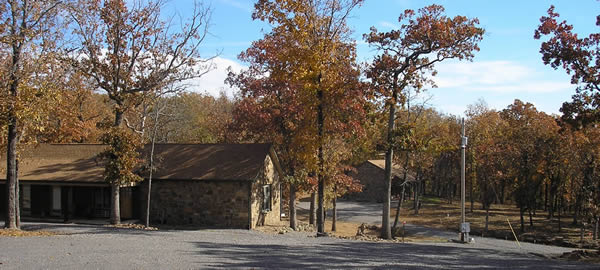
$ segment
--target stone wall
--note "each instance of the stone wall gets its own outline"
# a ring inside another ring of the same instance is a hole
[[[250,181],[219,181],[197,180],[154,180],[152,184],[151,205],[151,224],[158,224],[201,226],[225,228],[249,228],[249,191]],[[145,199],[148,181],[144,181],[140,195]],[[145,208],[145,202],[140,205]],[[145,213],[145,209],[139,213]]]
[[[251,228],[258,226],[273,224],[277,224],[280,220],[280,199],[281,195],[280,182],[280,178],[270,156],[267,157],[264,162],[263,170],[260,173],[256,181],[252,183],[252,215]],[[271,210],[267,211],[262,208],[263,196],[263,185],[271,185]]]

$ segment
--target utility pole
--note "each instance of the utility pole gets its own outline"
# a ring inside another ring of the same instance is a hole
[[[468,242],[469,240],[470,224],[465,221],[465,179],[465,151],[467,143],[467,138],[465,135],[465,128],[464,117],[461,120],[462,129],[461,136],[461,194],[461,219],[460,230],[461,242]]]

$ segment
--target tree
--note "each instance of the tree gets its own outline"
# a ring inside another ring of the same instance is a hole
[[[434,188],[434,193],[441,197],[445,195],[449,204],[451,204],[458,188],[460,177],[460,170],[458,164],[460,164],[459,138],[455,135],[461,133],[461,120],[455,116],[450,115],[442,117],[440,123],[436,125],[436,135],[435,144],[432,150],[433,154],[433,171],[432,178],[435,183],[432,187]]]
[[[302,102],[302,81],[292,79],[297,66],[296,61],[297,55],[291,43],[294,39],[282,34],[267,33],[261,40],[253,42],[252,46],[239,55],[239,59],[250,64],[248,69],[238,74],[230,73],[227,80],[229,84],[239,88],[241,99],[233,110],[233,120],[230,126],[232,133],[237,135],[236,140],[258,142],[270,142],[274,144],[281,164],[286,175],[281,177],[289,186],[289,198],[290,226],[293,230],[297,228],[295,204],[296,191],[306,183],[308,173],[315,165],[314,154],[316,150],[311,140],[314,129],[313,122],[314,112]]]
[[[599,138],[600,132],[600,128],[593,126],[589,126],[580,130],[574,131],[573,140],[576,151],[571,157],[570,163],[574,163],[574,169],[571,174],[570,181],[566,188],[566,192],[567,202],[571,203],[574,209],[573,221],[573,225],[577,225],[580,220],[583,224],[588,219],[592,219],[596,224],[599,212],[600,201],[598,197],[598,192],[600,192],[600,181],[597,180],[599,175],[600,161],[599,151],[600,149],[600,142]]]
[[[538,112],[536,108],[530,103],[524,103],[520,100],[516,100],[501,112],[501,117],[507,122],[509,127],[508,134],[509,143],[506,149],[507,155],[504,157],[509,159],[515,169],[512,175],[515,180],[514,187],[515,187],[514,194],[515,201],[520,209],[521,225],[521,232],[525,232],[524,221],[524,215],[525,211],[529,211],[530,227],[533,227],[532,212],[536,209],[538,196],[544,178],[543,171],[544,159],[543,150],[552,135],[558,131],[558,126],[552,117],[542,112]]]
[[[60,1],[30,1],[8,0],[0,4],[0,72],[4,78],[0,84],[2,104],[2,123],[6,126],[7,162],[6,188],[7,198],[7,211],[5,227],[12,229],[18,228],[19,218],[18,210],[19,202],[17,171],[18,147],[27,129],[39,127],[37,122],[43,118],[41,115],[46,112],[46,105],[52,102],[53,93],[49,93],[58,88],[54,83],[61,72],[58,68],[52,72],[52,67],[56,67],[56,39],[61,36],[62,27],[58,25],[60,14]]]
[[[480,102],[470,107],[467,112],[469,129],[468,127],[469,146],[471,159],[471,170],[476,172],[472,181],[476,181],[479,192],[479,196],[482,207],[486,210],[486,214],[484,231],[488,232],[489,214],[491,204],[499,201],[497,192],[500,182],[504,175],[502,172],[505,171],[503,159],[504,157],[503,152],[506,139],[506,134],[508,130],[507,122],[501,118],[497,111],[489,109],[486,104]]]
[[[178,31],[172,29],[170,23],[161,20],[160,11],[163,4],[162,0],[136,1],[128,4],[123,0],[87,1],[81,0],[71,10],[72,17],[75,22],[74,33],[79,39],[79,46],[73,59],[74,66],[81,72],[93,80],[96,87],[106,92],[112,103],[114,118],[102,140],[111,146],[105,155],[109,158],[105,171],[105,179],[111,183],[111,223],[120,224],[119,189],[121,184],[140,179],[131,175],[130,171],[136,162],[135,154],[137,149],[125,144],[137,141],[124,130],[122,123],[127,121],[125,113],[143,104],[149,95],[158,89],[200,76],[209,70],[209,62],[200,58],[199,47],[207,33],[211,10],[195,2],[192,15]]]
[[[160,89],[156,94],[152,103],[155,105],[151,109],[152,124],[151,125],[151,134],[149,134],[150,150],[148,157],[148,181],[146,202],[145,221],[145,226],[150,227],[150,216],[152,185],[153,175],[155,168],[155,155],[154,157],[155,147],[159,126],[164,125],[166,116],[164,112],[169,106],[168,100],[163,96],[167,94],[172,95],[177,95],[179,91],[177,87],[171,86],[170,89]]]
[[[583,127],[600,120],[600,33],[591,33],[586,37],[580,38],[573,30],[573,26],[564,21],[559,22],[559,14],[555,12],[555,7],[551,5],[547,12],[549,16],[543,16],[539,19],[541,23],[535,31],[534,36],[535,39],[540,39],[545,36],[549,36],[548,40],[542,42],[540,50],[544,64],[549,65],[555,69],[561,68],[571,75],[571,83],[577,86],[572,102],[564,102],[561,110],[563,119],[578,128]],[[596,19],[596,25],[600,27],[600,14]]]
[[[337,218],[337,197],[349,193],[358,192],[362,191],[362,184],[356,179],[349,175],[352,172],[356,173],[356,170],[352,166],[344,165],[344,160],[350,159],[352,145],[345,141],[343,137],[336,137],[332,136],[327,138],[324,154],[326,160],[324,168],[325,170],[324,175],[330,177],[328,188],[330,196],[326,196],[332,204],[332,225],[331,230],[336,232]]]
[[[396,213],[391,231],[395,232],[397,227],[404,197],[405,191],[407,186],[412,186],[414,198],[413,203],[414,214],[418,216],[420,193],[423,186],[425,169],[431,165],[432,148],[435,137],[435,132],[436,126],[439,115],[432,109],[426,108],[426,103],[429,99],[424,99],[421,104],[417,104],[422,97],[419,89],[411,90],[410,89],[405,91],[406,102],[405,107],[400,109],[396,117],[398,136],[393,144],[394,152],[399,154],[394,156],[394,163],[399,164],[403,172],[400,180],[402,188],[400,200],[396,207]],[[412,174],[412,178],[409,182],[409,170]]]
[[[393,139],[398,135],[395,128],[396,108],[398,104],[403,106],[405,101],[404,91],[409,86],[419,90],[430,81],[426,76],[430,72],[435,76],[434,64],[452,58],[469,60],[473,58],[473,52],[478,50],[477,44],[482,38],[484,32],[482,28],[477,27],[478,20],[459,16],[452,18],[444,16],[444,7],[437,5],[432,5],[418,10],[418,15],[412,10],[407,10],[399,16],[398,20],[402,25],[400,29],[387,32],[379,32],[373,26],[370,33],[365,35],[366,41],[383,53],[376,56],[367,73],[367,77],[371,79],[379,96],[385,98],[388,109],[389,117],[387,129],[385,182],[387,186],[384,200],[382,224],[383,226],[382,237],[388,239],[392,237],[389,221],[391,193],[391,169],[393,157]]]
[[[158,127],[156,137],[156,142],[171,143],[223,143],[229,139],[233,140],[227,130],[231,123],[233,116],[235,101],[228,97],[223,92],[219,97],[215,97],[205,94],[182,92],[182,93],[163,95],[157,100],[152,102],[146,110],[147,114],[154,115],[150,109],[158,102],[164,103],[164,111],[162,112],[165,116]],[[143,122],[147,127],[149,125],[143,119],[138,118],[138,121],[129,121],[140,131]]]
[[[94,93],[92,82],[80,73],[69,70],[64,78],[63,89],[57,93],[56,101],[55,105],[50,108],[50,112],[46,116],[48,124],[46,125],[38,138],[38,141],[48,143],[99,143],[102,131],[96,124],[106,121],[111,117],[111,113],[109,105],[106,101],[109,97],[98,93]]]
[[[314,0],[295,1],[287,0],[259,0],[255,5],[255,11],[252,18],[267,21],[273,25],[272,35],[285,37],[289,50],[295,54],[297,60],[292,66],[290,74],[294,80],[300,83],[301,91],[301,98],[303,103],[316,109],[316,133],[313,141],[317,149],[317,166],[316,173],[318,181],[318,203],[317,226],[318,235],[324,234],[324,210],[323,206],[326,175],[324,175],[325,167],[324,153],[326,121],[330,121],[330,125],[336,121],[328,120],[325,110],[326,103],[339,104],[339,100],[335,101],[332,97],[336,97],[338,93],[346,91],[346,87],[338,87],[346,84],[345,73],[355,60],[355,45],[350,39],[349,35],[350,31],[347,25],[346,20],[352,9],[361,4],[363,0],[334,0],[330,1]]]

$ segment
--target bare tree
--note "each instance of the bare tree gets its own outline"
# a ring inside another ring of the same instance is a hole
[[[125,136],[126,129],[122,124],[128,111],[141,105],[159,89],[193,78],[200,77],[211,69],[211,58],[201,58],[199,48],[207,35],[211,10],[198,2],[194,3],[191,17],[181,23],[177,29],[168,21],[162,21],[160,11],[164,4],[162,0],[141,0],[129,1],[119,0],[89,1],[81,0],[70,10],[74,21],[74,32],[79,40],[72,63],[86,75],[93,79],[98,89],[105,91],[112,102],[114,114],[114,122],[107,125],[107,138]],[[121,185],[133,181],[140,181],[140,177],[129,173],[117,172],[107,166],[105,172],[105,178],[111,185],[111,223],[120,224],[119,189]],[[124,150],[111,147],[106,156],[112,159],[110,163],[119,163],[121,167],[132,164],[131,159],[137,159],[133,153],[126,155]]]

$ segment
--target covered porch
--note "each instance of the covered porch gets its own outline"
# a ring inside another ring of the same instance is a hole
[[[111,189],[108,184],[98,184],[94,185],[84,184],[45,183],[38,181],[32,183],[29,181],[21,181],[19,187],[20,207],[21,219],[27,220],[63,221],[68,222],[74,220],[94,220],[109,219],[110,215],[110,193]],[[120,201],[121,219],[135,219],[139,218],[139,200],[134,199],[142,196],[137,196],[138,191],[136,187],[122,187],[120,190]],[[6,214],[6,200],[5,183],[0,183],[0,201],[3,206],[0,210],[0,215],[3,219]]]

